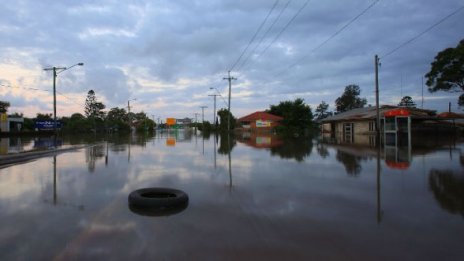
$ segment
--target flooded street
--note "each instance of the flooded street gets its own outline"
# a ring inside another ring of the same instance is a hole
[[[0,260],[7,260],[80,260],[84,259],[149,260],[414,260],[463,260],[464,250],[464,142],[457,140],[442,142],[432,139],[416,142],[411,149],[390,148],[378,150],[367,146],[344,145],[336,142],[324,143],[318,138],[281,139],[271,135],[265,136],[254,135],[236,138],[210,135],[205,137],[182,131],[143,136],[101,138],[92,146],[0,168]],[[128,208],[128,196],[132,191],[147,187],[168,187],[185,191],[189,197],[188,207],[171,215],[151,216],[135,214]],[[3,154],[33,149],[38,139],[7,141],[2,138]],[[88,144],[88,139],[63,139],[62,146]]]

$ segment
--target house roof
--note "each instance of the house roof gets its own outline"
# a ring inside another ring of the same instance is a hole
[[[371,106],[369,107],[359,108],[337,114],[326,118],[321,120],[322,123],[329,122],[337,121],[356,120],[364,120],[375,119],[377,114],[376,113],[376,106]],[[411,117],[415,117],[432,116],[436,111],[414,108],[408,108],[388,105],[384,105],[379,107],[380,116],[383,117],[385,112],[401,108],[408,111]]]
[[[263,120],[280,121],[284,119],[283,117],[277,116],[266,112],[260,111],[258,111],[251,114],[245,116],[238,119],[239,122],[249,122],[259,120]]]

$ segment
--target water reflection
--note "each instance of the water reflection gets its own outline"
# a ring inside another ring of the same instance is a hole
[[[348,153],[345,152],[341,150],[337,150],[336,159],[344,165],[347,174],[348,174],[352,176],[356,176],[360,174],[362,170],[362,166],[361,161],[366,160],[367,160],[367,157],[359,156]]]
[[[277,259],[325,260],[329,259],[340,260],[347,256],[357,260],[404,259],[405,244],[412,259],[450,259],[464,255],[462,234],[464,230],[463,213],[463,143],[448,146],[413,148],[408,169],[397,170],[388,165],[384,149],[341,144],[313,143],[310,138],[296,139],[280,139],[281,145],[259,148],[228,135],[204,137],[199,134],[197,147],[193,137],[184,132],[140,136],[127,137],[109,136],[103,144],[99,138],[92,142],[95,146],[0,169],[0,219],[3,225],[0,229],[1,240],[4,244],[0,259],[5,260],[27,259],[32,256],[38,259],[122,259],[127,260],[164,258],[171,260],[197,259],[202,260],[228,259],[232,252],[237,259],[266,259],[271,255]],[[146,218],[138,215],[156,216],[160,213],[134,213],[127,205],[127,195],[131,190],[147,186],[175,187],[188,192],[191,199],[187,211],[167,214],[170,218]],[[253,140],[261,145],[274,143],[266,136]],[[165,144],[167,137],[176,137],[176,146],[168,148]],[[343,251],[334,251],[333,245],[343,246]],[[127,159],[129,148],[131,157]]]
[[[429,186],[432,191],[435,198],[439,203],[442,208],[454,214],[459,214],[464,218],[464,177],[463,173],[458,173],[452,170],[445,170],[431,169],[429,175]]]
[[[107,153],[105,147],[107,148],[108,147],[104,145],[106,144],[107,146],[107,143],[103,144],[99,144],[91,146],[85,148],[86,154],[86,161],[88,165],[88,168],[89,172],[94,172],[95,170],[96,163],[98,159],[105,157],[105,160],[106,164],[108,160]]]
[[[283,141],[281,146],[271,147],[271,155],[276,156],[276,155],[284,159],[294,159],[298,162],[304,162],[305,158],[309,158],[311,154],[313,146],[313,142],[311,137],[306,137],[301,139],[293,138],[288,138],[281,140]]]

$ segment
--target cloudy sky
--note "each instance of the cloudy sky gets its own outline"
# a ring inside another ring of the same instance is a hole
[[[80,62],[85,64],[60,73],[57,79],[57,116],[68,116],[76,112],[82,113],[87,92],[94,89],[97,99],[109,107],[126,107],[129,99],[132,112],[144,111],[151,117],[194,117],[205,105],[205,121],[213,119],[213,94],[222,94],[217,100],[217,108],[227,107],[228,81],[223,79],[229,71],[237,80],[232,81],[232,113],[239,117],[255,111],[267,109],[272,104],[301,97],[314,109],[324,99],[333,111],[335,100],[349,84],[360,85],[362,97],[367,98],[369,104],[375,105],[374,80],[374,57],[377,53],[382,60],[379,72],[381,104],[397,104],[402,96],[410,95],[420,108],[424,97],[424,108],[446,111],[451,101],[453,110],[457,111],[457,94],[441,92],[430,94],[425,87],[422,97],[422,78],[428,71],[437,52],[449,47],[455,47],[464,36],[464,0],[437,1],[433,0],[412,1],[338,0],[243,0],[227,1],[187,0],[171,1],[141,0],[127,1],[107,0],[93,1],[5,0],[0,3],[0,99],[11,103],[9,113],[19,112],[31,117],[39,113],[53,113],[52,73],[42,70],[49,67],[68,67]]]

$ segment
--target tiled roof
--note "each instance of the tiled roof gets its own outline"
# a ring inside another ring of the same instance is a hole
[[[283,117],[278,116],[268,113],[260,111],[256,111],[258,112],[255,112],[246,116],[242,117],[237,120],[240,122],[249,122],[259,120],[264,120],[279,121],[283,120]]]

